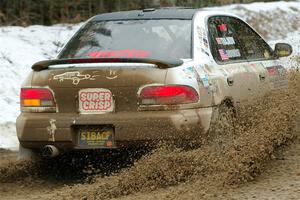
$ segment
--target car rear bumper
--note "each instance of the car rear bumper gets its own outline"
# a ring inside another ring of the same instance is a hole
[[[193,140],[199,137],[208,131],[211,122],[213,111],[213,107],[208,108],[192,109],[176,111],[154,111],[114,113],[101,115],[89,115],[61,113],[22,113],[17,119],[17,132],[18,138],[22,146],[28,148],[40,148],[48,144],[53,144],[62,149],[74,149],[79,148],[77,144],[77,127],[81,125],[113,125],[115,132],[114,139],[115,139],[117,147],[121,144],[126,143],[144,141],[169,140]],[[52,137],[50,122],[54,120],[55,129]]]

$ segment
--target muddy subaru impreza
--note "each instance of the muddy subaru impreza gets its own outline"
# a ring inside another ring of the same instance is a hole
[[[265,94],[273,88],[280,87],[286,84],[285,70],[278,62],[279,57],[289,56],[293,50],[290,45],[282,43],[276,44],[274,50],[246,23],[237,17],[227,13],[203,10],[171,8],[173,9],[147,9],[140,11],[133,11],[103,14],[91,18],[69,41],[55,60],[40,61],[32,66],[33,71],[29,75],[21,88],[20,101],[22,111],[17,120],[17,133],[20,144],[20,156],[24,158],[36,155],[51,157],[56,156],[61,152],[97,149],[112,149],[137,144],[167,140],[194,141],[221,124],[228,125],[236,105],[250,98]]]

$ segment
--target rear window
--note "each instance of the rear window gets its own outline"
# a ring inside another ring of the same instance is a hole
[[[191,20],[181,20],[177,19],[171,20],[162,19],[158,20],[138,20],[116,21],[106,21],[90,22],[77,33],[61,52],[59,58],[146,58],[162,60],[184,59],[191,58]]]

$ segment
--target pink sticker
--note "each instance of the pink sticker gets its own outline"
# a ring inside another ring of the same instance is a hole
[[[278,71],[276,67],[268,67],[267,70],[269,75],[272,76],[277,76],[278,75]]]
[[[131,49],[133,50],[128,49],[126,50],[114,50],[100,51],[96,51],[88,53],[89,56],[93,58],[145,58],[149,56],[150,54],[150,52],[141,50],[137,50]]]
[[[221,31],[222,31],[226,32],[227,30],[227,25],[225,24],[220,24],[222,25],[218,25],[218,29]]]

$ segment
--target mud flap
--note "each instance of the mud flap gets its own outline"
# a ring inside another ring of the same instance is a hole
[[[38,153],[36,153],[31,149],[23,147],[20,143],[19,146],[19,148],[17,160],[27,160],[31,161],[36,160],[40,157],[36,154]]]

